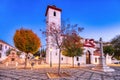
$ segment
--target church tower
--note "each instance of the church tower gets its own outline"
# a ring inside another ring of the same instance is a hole
[[[47,29],[45,30],[50,30],[49,26],[53,23],[55,24],[55,28],[56,26],[59,30],[61,26],[61,12],[62,10],[53,5],[54,6],[48,6],[45,14],[46,18],[46,23]],[[53,64],[58,63],[59,54],[58,53],[59,50],[51,44],[54,44],[52,40],[53,40],[53,37],[51,36],[47,36],[47,40],[46,41],[47,46],[46,49],[47,47],[46,52],[46,62],[50,64],[52,63]]]

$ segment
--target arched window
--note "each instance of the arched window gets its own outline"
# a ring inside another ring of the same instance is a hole
[[[54,11],[53,15],[56,16],[56,12]]]
[[[76,60],[79,61],[79,57],[76,57]]]

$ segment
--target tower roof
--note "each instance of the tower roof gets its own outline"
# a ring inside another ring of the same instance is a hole
[[[59,8],[58,8],[54,5],[52,6],[48,5],[47,8],[45,15],[46,17],[47,15],[49,7],[50,8],[61,12],[63,10]]]

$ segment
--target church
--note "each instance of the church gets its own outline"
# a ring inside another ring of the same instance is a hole
[[[87,39],[83,38],[81,42],[83,43],[83,47],[84,49],[83,54],[82,56],[78,56],[74,57],[74,63],[75,65],[79,65],[94,64],[99,64],[99,58],[101,54],[100,53],[99,47],[100,47],[99,43],[93,39]],[[47,30],[50,30],[48,29],[50,24],[53,23],[55,23],[60,29],[61,23],[61,17],[62,9],[58,8],[55,6],[50,6],[50,4],[47,8],[45,15],[46,17],[46,22]],[[46,61],[49,65],[52,61],[52,64],[57,64],[59,61],[59,53],[58,55],[59,49],[58,49],[55,47],[51,45],[53,44],[51,40],[52,40],[52,36],[47,36],[47,40],[46,42],[47,46],[46,53]],[[72,64],[72,59],[71,57],[67,57],[61,54],[61,63],[64,64]],[[112,56],[107,55],[106,58],[106,62],[107,64],[111,64],[112,62],[111,58]]]

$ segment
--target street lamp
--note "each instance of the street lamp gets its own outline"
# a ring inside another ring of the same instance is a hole
[[[50,48],[50,67],[52,67],[52,48]]]

